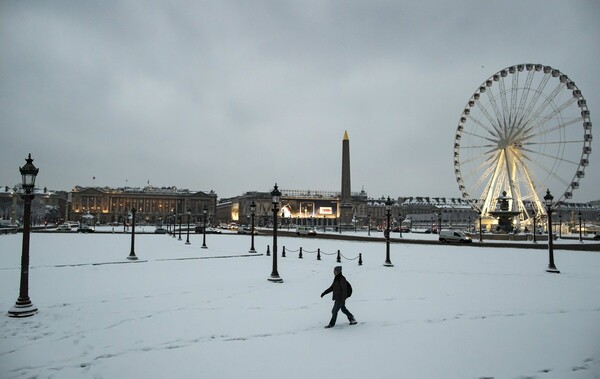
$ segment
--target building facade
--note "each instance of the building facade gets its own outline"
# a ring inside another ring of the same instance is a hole
[[[340,193],[331,191],[293,190],[281,190],[281,202],[279,206],[278,218],[282,225],[309,225],[317,227],[335,227],[339,224],[340,214]],[[250,205],[253,201],[256,205],[255,218],[255,225],[260,226],[272,225],[273,213],[270,192],[251,191],[236,197],[220,200],[217,206],[217,218],[220,223],[227,223],[234,222],[242,225],[251,224],[251,210]],[[354,215],[354,222],[365,223],[367,218],[366,193],[362,192],[351,194],[351,208]]]
[[[435,229],[439,222],[443,228],[472,229],[478,221],[478,212],[471,208],[470,204],[466,200],[459,198],[433,197],[418,196],[414,197],[401,197],[397,200],[404,218],[410,220],[411,227],[417,229]]]
[[[94,217],[97,223],[122,223],[128,216],[132,208],[136,208],[138,220],[151,224],[158,224],[166,221],[167,217],[190,213],[193,222],[201,221],[203,216],[203,209],[206,208],[208,220],[214,219],[216,212],[217,196],[213,191],[207,192],[198,191],[180,190],[175,187],[167,187],[159,188],[150,186],[142,188],[117,188],[81,187],[77,186],[73,190],[70,197],[69,220],[79,221],[83,215],[89,214]]]
[[[45,188],[44,189],[34,189],[34,197],[31,204],[32,210],[31,221],[33,225],[54,224],[63,220],[66,214],[68,193],[64,191],[52,191]],[[2,191],[0,191],[0,219],[5,220],[11,220],[12,223],[20,223],[23,218],[23,200],[21,196],[21,190],[16,188],[10,188],[6,185]]]

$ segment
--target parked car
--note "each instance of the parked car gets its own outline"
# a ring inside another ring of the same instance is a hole
[[[94,232],[94,230],[91,226],[84,224],[82,224],[77,230],[78,233],[90,233]]]
[[[301,235],[316,236],[317,234],[316,230],[312,227],[308,226],[300,226],[296,228],[296,233],[297,235]]]
[[[78,228],[80,224],[79,221],[66,221],[65,223],[69,225],[73,228],[73,227]]]
[[[208,226],[206,228],[206,234],[220,234],[223,233],[219,230],[215,228]],[[202,225],[197,225],[194,230],[195,233],[204,233],[204,226]]]
[[[465,235],[465,233],[461,231],[449,230],[441,230],[439,237],[439,241],[442,242],[448,242],[471,243],[472,241],[471,237]]]
[[[16,234],[19,229],[19,226],[15,225],[5,224],[0,224],[0,234]]]
[[[600,234],[596,233],[593,238],[595,240],[600,240]]]
[[[71,225],[67,223],[62,223],[64,224],[60,224],[56,229],[56,231],[63,232],[71,231],[72,229]]]
[[[164,228],[162,227],[156,227],[154,233],[157,234],[166,234],[167,232],[168,231]]]
[[[238,226],[237,234],[251,234],[252,232],[252,228],[251,226],[241,225],[243,226]],[[254,233],[255,235],[258,234],[258,233],[255,228]]]

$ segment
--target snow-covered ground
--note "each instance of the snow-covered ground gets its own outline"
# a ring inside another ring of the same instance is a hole
[[[36,233],[31,236],[30,296],[40,313],[25,319],[10,319],[6,313],[18,297],[20,265],[21,235],[0,235],[0,311],[0,378],[9,378],[387,378],[600,378],[600,253],[555,250],[555,259],[561,274],[546,274],[547,251],[434,245],[393,244],[391,250],[392,268],[384,267],[385,244],[381,243],[289,238],[280,238],[279,245],[288,248],[287,257],[278,259],[282,284],[269,283],[272,257],[247,254],[251,236],[207,235],[208,249],[201,249],[201,235],[191,235],[191,246],[166,235],[141,235],[136,237],[137,262],[126,261],[131,247],[129,234],[62,234]],[[322,255],[322,261],[315,260],[317,247],[327,254],[340,250],[344,257],[352,259],[362,252],[364,264],[358,267],[357,260],[343,260],[343,271],[355,290],[347,305],[360,323],[351,327],[341,312],[335,329],[323,329],[330,317],[331,296],[321,299],[319,294],[331,284],[335,255]],[[261,255],[272,238],[258,235],[255,245]],[[299,259],[297,249],[302,246],[304,259]]]

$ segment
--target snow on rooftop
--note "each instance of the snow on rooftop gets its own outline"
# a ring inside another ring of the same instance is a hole
[[[268,283],[273,257],[247,254],[251,237],[234,235],[207,235],[208,249],[201,249],[201,235],[191,235],[191,246],[166,235],[137,235],[135,247],[139,262],[129,262],[130,236],[123,234],[52,234],[36,233],[31,235],[31,261],[29,294],[39,313],[27,319],[0,318],[0,377],[75,378],[361,378],[591,378],[600,376],[600,253],[555,250],[555,261],[562,274],[546,274],[547,251],[433,245],[391,244],[392,268],[383,267],[385,248],[384,242],[356,242],[280,237],[279,246],[288,248],[287,257],[278,260],[282,284]],[[315,249],[330,254],[338,250],[349,259],[362,252],[364,264],[359,267],[356,260],[343,260],[343,272],[355,290],[347,305],[360,323],[351,327],[341,312],[335,329],[322,329],[330,318],[331,297],[320,298],[320,293],[331,284],[335,255],[322,254],[322,261],[316,260]],[[21,235],[1,235],[0,240],[0,309],[8,310],[18,297]],[[256,236],[255,247],[263,254],[272,237]],[[303,246],[303,260],[294,251]]]

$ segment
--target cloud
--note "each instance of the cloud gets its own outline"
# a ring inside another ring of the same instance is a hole
[[[0,79],[0,120],[3,124],[0,183],[14,183],[17,165],[31,151],[40,167],[40,184],[59,189],[88,184],[92,171],[101,185],[144,185],[149,178],[155,185],[173,185],[200,190],[214,189],[220,196],[233,196],[248,190],[269,189],[276,180],[284,188],[340,189],[341,139],[345,129],[350,132],[354,191],[364,185],[368,194],[460,196],[454,176],[451,156],[453,139],[460,114],[472,93],[490,74],[510,65],[532,61],[555,66],[577,81],[593,114],[598,105],[600,84],[594,63],[600,59],[597,43],[599,6],[594,2],[478,2],[474,1],[403,3],[384,1],[237,2],[170,2],[53,3],[8,1],[0,3]],[[586,201],[597,198],[599,157],[592,153],[590,168],[574,200]]]

